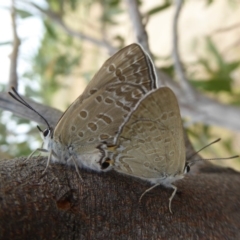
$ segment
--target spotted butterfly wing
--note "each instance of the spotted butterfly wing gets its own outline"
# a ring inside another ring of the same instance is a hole
[[[137,105],[124,124],[120,128],[120,130],[115,140],[116,150],[111,157],[114,161],[114,169],[122,173],[144,179],[154,183],[162,183],[167,186],[171,185],[171,182],[183,176],[185,165],[185,148],[182,123],[177,99],[171,89],[166,87],[162,87],[147,94]]]
[[[138,44],[131,44],[118,52],[104,63],[100,70],[89,84],[83,94],[73,102],[60,119],[51,137],[45,144],[51,153],[55,161],[66,163],[69,159],[74,158],[79,166],[99,171],[101,171],[101,160],[104,154],[100,146],[103,143],[107,145],[111,145],[120,125],[124,122],[129,114],[141,98],[152,89],[156,88],[156,78],[153,64],[148,56]]]

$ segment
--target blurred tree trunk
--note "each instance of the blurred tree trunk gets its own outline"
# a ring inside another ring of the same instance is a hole
[[[182,180],[176,183],[180,192],[175,197],[172,203],[172,209],[175,214],[170,214],[168,208],[168,200],[173,190],[158,187],[144,196],[140,204],[139,197],[150,185],[139,180],[119,174],[113,171],[108,173],[98,174],[80,170],[84,181],[80,181],[74,168],[52,163],[45,175],[41,175],[46,165],[46,158],[38,157],[25,162],[24,158],[0,161],[0,229],[0,239],[240,239],[240,174],[232,170],[208,167],[193,175],[189,174]]]

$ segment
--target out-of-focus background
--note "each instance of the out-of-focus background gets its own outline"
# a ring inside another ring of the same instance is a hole
[[[2,92],[8,90],[10,71],[10,64],[14,55],[17,60],[17,73],[18,91],[22,94],[35,100],[57,108],[63,111],[79,96],[93,76],[109,56],[116,50],[136,41],[135,28],[129,6],[130,0],[123,1],[117,0],[63,0],[59,1],[51,0],[5,0],[0,2],[0,87]],[[240,2],[236,0],[190,0],[184,2],[178,22],[179,46],[179,55],[184,66],[185,73],[192,86],[202,94],[230,107],[240,105]],[[172,57],[173,41],[173,22],[177,1],[163,0],[142,0],[138,1],[132,0],[137,3],[149,40],[149,47],[154,57],[155,66],[173,79],[177,79]],[[183,116],[184,124],[196,150],[200,148],[216,138],[221,137],[222,141],[204,150],[201,155],[206,158],[231,156],[240,153],[240,129],[235,126],[223,126],[217,122],[210,125],[202,119],[192,121],[190,116]],[[0,120],[0,150],[1,158],[9,158],[17,156],[27,155],[41,145],[41,140],[35,123],[20,119],[9,112],[1,111]],[[230,166],[240,170],[240,159],[217,161],[218,164]],[[227,116],[218,117],[231,119],[231,113]],[[20,39],[20,45],[16,44],[16,39]],[[17,50],[13,54],[14,44]]]

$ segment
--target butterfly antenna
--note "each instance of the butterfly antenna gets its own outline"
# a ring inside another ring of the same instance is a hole
[[[222,139],[220,138],[217,139],[203,147],[199,150],[190,156],[188,159],[190,159],[194,156],[200,152],[204,149],[212,145],[213,144],[214,144],[220,141]]]
[[[239,155],[235,155],[235,156],[220,158],[215,158],[203,159],[199,159],[195,161],[204,161],[207,160],[205,161],[212,160],[227,160],[237,158],[239,157]]]
[[[190,163],[189,165],[193,165],[195,162],[200,161],[216,160],[226,160],[233,159],[239,157],[239,155],[235,155],[235,156],[220,158],[216,158],[202,159],[198,159],[191,162]],[[189,159],[190,159],[204,149],[220,141],[222,139],[220,138],[217,139],[203,147],[188,158]]]
[[[12,92],[8,92],[11,97],[15,99],[15,100],[19,102],[34,112],[44,120],[50,130],[50,126],[47,120],[39,113],[26,102],[18,93],[14,87],[12,87],[13,94]],[[37,126],[40,131],[42,132],[42,131],[39,126]]]

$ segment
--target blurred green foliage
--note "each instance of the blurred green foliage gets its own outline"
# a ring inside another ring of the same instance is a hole
[[[232,88],[233,80],[232,73],[238,68],[239,68],[240,63],[240,59],[236,61],[226,61],[214,44],[210,37],[206,37],[205,41],[206,43],[206,48],[208,55],[207,57],[199,57],[197,64],[201,65],[208,76],[207,78],[201,79],[194,79],[190,80],[192,84],[192,85],[205,91],[214,92],[216,93],[221,92],[227,92],[233,94]],[[212,65],[213,61],[215,66],[213,68]]]

